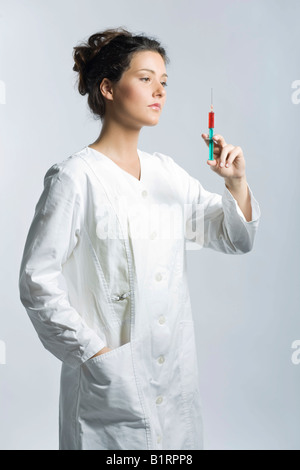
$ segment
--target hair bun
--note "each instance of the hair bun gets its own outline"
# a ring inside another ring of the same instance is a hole
[[[79,74],[79,78],[78,89],[80,94],[84,95],[89,92],[87,81],[86,73],[88,66],[95,56],[97,56],[103,47],[106,45],[116,37],[121,36],[131,36],[131,34],[126,30],[120,27],[115,29],[108,29],[103,32],[96,33],[89,37],[88,41],[78,46],[74,47],[73,57],[74,61],[73,71],[80,73]]]

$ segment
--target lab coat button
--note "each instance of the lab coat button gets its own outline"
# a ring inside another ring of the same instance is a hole
[[[164,363],[165,359],[164,356],[160,356],[158,359],[158,363],[160,364]]]
[[[157,443],[159,444],[161,441],[162,440],[161,436],[157,436]]]
[[[157,397],[156,402],[156,404],[161,404],[163,400],[163,398],[164,397],[161,396]]]
[[[142,193],[141,193],[144,198],[146,198],[148,194],[149,193],[145,190],[143,190]]]
[[[155,231],[151,233],[150,237],[152,240],[156,238],[157,234]]]
[[[160,324],[164,324],[165,322],[165,318],[166,317],[163,316],[159,317],[159,322]]]
[[[161,273],[157,273],[155,277],[156,280],[159,281],[163,278],[162,277]]]

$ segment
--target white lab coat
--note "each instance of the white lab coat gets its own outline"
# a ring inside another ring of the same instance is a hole
[[[52,166],[45,175],[43,191],[37,204],[24,249],[19,278],[20,298],[44,346],[62,361],[60,398],[59,445],[61,450],[171,449],[176,450],[203,449],[203,424],[193,320],[186,271],[186,250],[202,246],[230,254],[248,253],[252,248],[260,217],[260,208],[251,191],[252,220],[247,222],[236,201],[225,186],[223,196],[206,191],[197,179],[193,178],[169,156],[156,152],[152,154],[137,149],[141,165],[141,181],[122,169],[107,156],[86,146],[65,160]],[[112,351],[89,359],[104,346],[111,347]]]

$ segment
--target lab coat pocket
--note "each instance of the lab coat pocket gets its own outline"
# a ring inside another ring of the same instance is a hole
[[[197,363],[196,346],[194,332],[194,325],[193,321],[183,321],[179,323],[179,356],[180,372],[182,391],[183,397],[187,402],[191,402],[194,396],[195,392],[197,388],[197,380],[198,374]]]
[[[142,449],[147,448],[146,435],[143,410],[137,388],[135,375],[132,362],[132,343],[127,343],[108,352],[90,359],[81,365],[81,375],[78,402],[78,421],[79,425],[78,436],[80,448],[101,450],[110,449]]]

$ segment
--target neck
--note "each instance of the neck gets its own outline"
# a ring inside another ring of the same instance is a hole
[[[100,134],[97,140],[92,144],[90,146],[108,156],[118,163],[125,164],[129,164],[135,162],[138,158],[137,148],[140,129],[129,127],[120,126],[118,122],[110,120],[109,122],[104,120]]]

